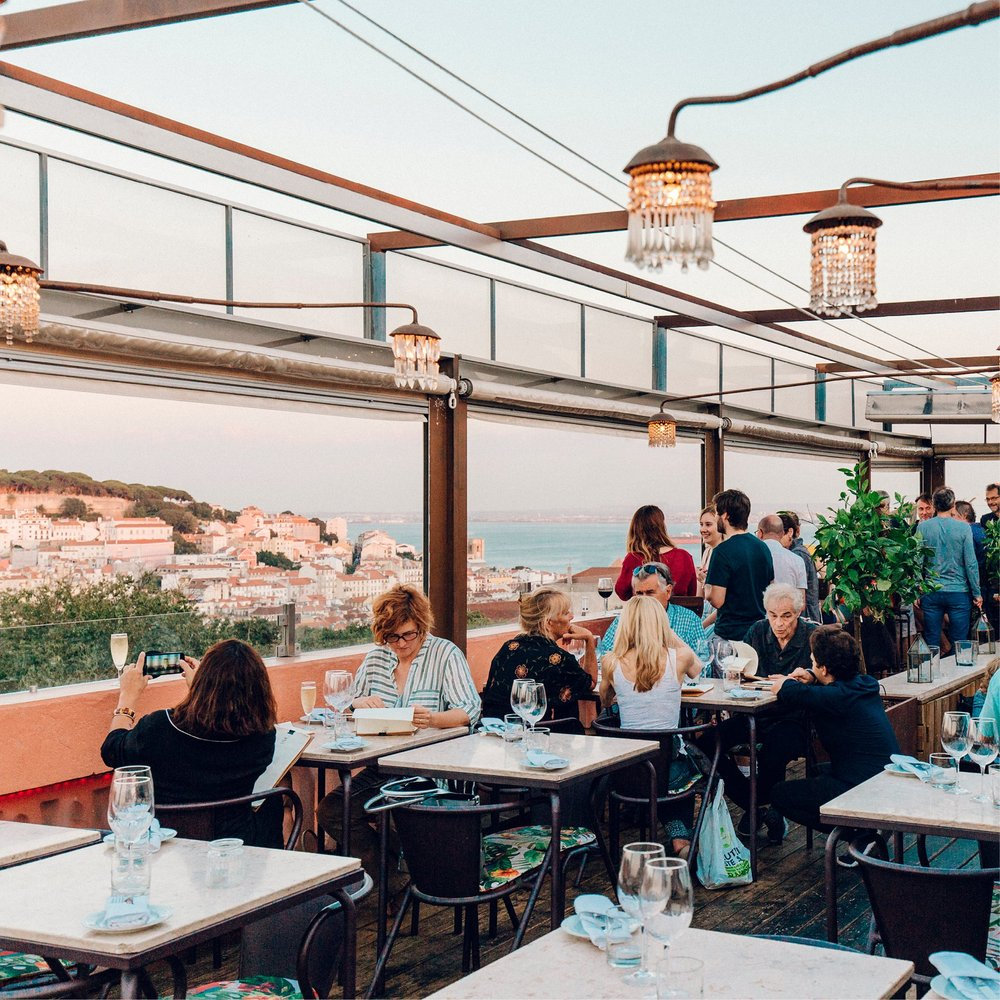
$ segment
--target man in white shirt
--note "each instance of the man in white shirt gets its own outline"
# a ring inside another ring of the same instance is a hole
[[[808,583],[805,566],[801,558],[784,547],[781,541],[785,529],[782,520],[778,514],[768,514],[759,521],[756,535],[770,548],[774,569],[774,582],[787,584],[801,590],[805,602]]]

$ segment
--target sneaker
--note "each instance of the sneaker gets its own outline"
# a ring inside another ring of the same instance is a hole
[[[751,835],[751,822],[749,810],[745,811],[736,828],[737,834],[742,838],[749,838]],[[757,829],[759,830],[764,822],[764,815],[762,810],[758,809]]]
[[[859,863],[853,857],[848,850],[839,855],[836,862],[839,867],[851,869],[857,868]],[[861,853],[868,856],[876,846],[876,841],[873,840],[865,844]]]
[[[766,828],[768,843],[775,845],[780,845],[789,831],[789,826],[787,821],[777,810],[772,807],[768,807],[763,814],[763,821]]]

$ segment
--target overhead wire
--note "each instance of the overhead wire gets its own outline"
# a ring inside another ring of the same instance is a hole
[[[526,152],[621,210],[627,210],[621,203],[495,124],[321,8],[312,0],[299,0],[303,5],[383,57],[451,103]],[[346,8],[412,52],[546,139],[622,186],[628,186],[626,182],[482,90],[347,1],[337,0]],[[885,351],[897,359],[909,361],[909,357],[889,348],[877,345],[765,287],[714,260],[715,266],[739,280],[800,312],[811,320],[815,320],[869,348]],[[857,319],[872,329],[916,351],[928,354],[952,367],[966,369],[961,363],[930,351],[861,317],[852,314],[846,318]],[[807,293],[807,289],[747,254],[714,236],[715,242],[765,271]],[[802,348],[802,353],[810,353],[808,348]]]

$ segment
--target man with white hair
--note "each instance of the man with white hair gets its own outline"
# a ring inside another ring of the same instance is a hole
[[[767,617],[751,626],[744,640],[757,651],[759,660],[757,673],[759,677],[790,674],[797,667],[808,668],[810,664],[809,638],[816,625],[801,617],[805,604],[802,590],[794,586],[776,581],[766,588],[763,595],[763,601]]]
[[[804,606],[808,583],[806,569],[802,560],[782,545],[782,540],[786,530],[781,517],[777,514],[768,514],[759,521],[756,534],[770,549],[774,572],[774,581],[788,584],[801,589]]]

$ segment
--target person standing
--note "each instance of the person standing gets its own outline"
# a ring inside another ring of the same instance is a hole
[[[750,626],[766,616],[762,599],[763,591],[774,579],[774,567],[770,550],[761,540],[747,532],[751,504],[746,494],[738,490],[726,490],[716,495],[714,499],[722,541],[713,551],[706,578],[705,597],[718,613],[715,628],[716,637],[731,640],[742,640]]]
[[[991,483],[986,486],[985,497],[989,512],[980,517],[979,522],[984,528],[987,524],[1000,519],[1000,484],[996,483]]]
[[[952,516],[955,500],[954,492],[945,486],[934,491],[932,498],[936,516],[917,524],[917,530],[925,545],[932,553],[931,565],[940,590],[925,594],[919,599],[924,618],[924,638],[929,645],[940,647],[942,622],[945,613],[949,616],[951,642],[968,639],[972,605],[982,606],[978,566],[975,556],[972,533],[967,523]]]
[[[697,578],[693,558],[688,551],[674,545],[668,534],[663,512],[658,506],[646,505],[636,510],[630,522],[626,542],[628,551],[623,561],[619,577],[615,585],[615,592],[622,601],[627,601],[632,595],[632,576],[637,567],[646,563],[662,562],[668,566],[673,578],[676,596],[696,596]]]
[[[1000,631],[1000,578],[995,574],[991,575],[987,574],[983,581],[984,585],[983,596],[985,613],[995,635]],[[980,517],[979,523],[985,531],[988,525],[1000,520],[1000,484],[994,482],[986,486],[985,497],[990,512]]]
[[[774,582],[784,583],[802,591],[803,607],[806,598],[807,582],[806,570],[802,561],[783,546],[784,526],[780,517],[776,514],[769,514],[759,520],[756,534],[768,547],[771,553],[774,570]]]
[[[915,504],[915,511],[918,523],[929,519],[934,516],[934,508],[931,499],[930,493],[921,493],[916,497]]]
[[[718,528],[718,518],[714,505],[710,504],[703,509],[699,517],[699,531],[703,546],[703,553],[701,563],[697,573],[698,585],[695,595],[704,598],[705,594],[705,582],[712,552],[723,540]],[[703,607],[703,617],[702,624],[707,633],[713,632],[717,613],[709,604]]]
[[[817,569],[812,557],[801,537],[801,527],[798,515],[792,511],[779,511],[777,515],[781,518],[784,529],[782,544],[791,552],[803,561],[807,577],[805,618],[818,623],[822,623],[822,613],[819,596],[819,578]]]

